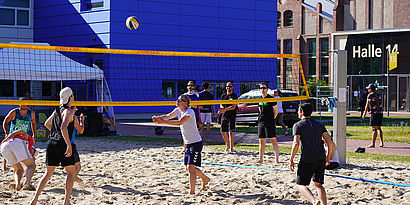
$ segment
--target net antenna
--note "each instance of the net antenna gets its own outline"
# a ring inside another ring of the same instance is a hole
[[[181,80],[176,74],[191,71],[180,69],[185,66],[198,69],[199,75],[204,71],[198,65],[198,61],[202,65],[218,67],[227,66],[235,73],[239,69],[246,75],[252,76],[252,71],[248,70],[250,65],[257,69],[272,66],[277,59],[288,59],[297,60],[303,89],[307,92],[301,96],[275,98],[257,99],[219,100],[211,100],[191,101],[192,105],[232,104],[287,101],[309,100],[309,94],[299,54],[268,54],[246,53],[226,53],[192,52],[111,49],[53,46],[35,44],[37,45],[14,43],[0,43],[0,80],[22,80],[45,81],[67,81],[71,83],[79,82],[80,88],[85,83],[96,91],[82,98],[87,100],[76,100],[73,105],[80,106],[175,106],[175,100],[153,100],[149,97],[149,93],[141,95],[143,100],[136,101],[134,97],[141,94],[138,92],[134,96],[121,99],[117,96],[112,98],[119,90],[127,89],[127,86],[118,87],[122,84],[130,83],[132,78],[138,78],[147,75],[140,70],[147,70],[147,65],[154,65],[157,67],[148,69],[149,72],[165,72],[172,77]],[[55,106],[59,105],[59,101],[43,100],[27,100],[23,101],[6,99],[0,99],[0,105],[24,105]],[[106,74],[111,76],[122,75],[127,76],[122,79],[118,79],[118,83],[111,84],[109,89],[104,83]],[[103,69],[103,63],[99,63],[99,59],[103,59],[104,63],[108,62],[112,66],[117,66],[122,69],[124,73],[111,73],[110,69]],[[143,83],[148,84],[162,79],[159,77],[155,79],[145,79]],[[161,67],[165,61],[172,67],[168,68]],[[142,87],[137,90],[145,93],[148,87]],[[230,79],[217,79],[226,82]],[[265,71],[272,75],[273,71]]]

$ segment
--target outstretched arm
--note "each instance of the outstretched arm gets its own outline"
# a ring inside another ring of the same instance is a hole
[[[159,124],[165,124],[179,126],[188,121],[190,117],[191,116],[187,115],[183,117],[179,120],[164,120],[160,118],[156,121]]]
[[[157,119],[166,120],[164,121],[172,119],[176,117],[176,113],[174,112],[169,113],[164,115],[157,116],[153,116],[152,119],[155,123],[156,122],[159,120]]]

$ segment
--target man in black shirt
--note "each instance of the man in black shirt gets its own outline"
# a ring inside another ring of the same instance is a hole
[[[367,103],[366,103],[364,112],[362,116],[363,119],[366,115],[368,110],[370,109],[370,124],[372,127],[373,132],[372,137],[372,143],[367,147],[372,148],[376,147],[375,146],[375,142],[377,137],[377,132],[379,132],[380,140],[380,147],[384,147],[383,137],[383,133],[381,128],[382,124],[383,116],[383,111],[382,96],[377,92],[375,92],[376,88],[376,84],[370,83],[366,88],[366,90],[367,88],[369,93],[367,99]]]
[[[226,152],[233,152],[234,140],[234,136],[236,117],[236,112],[237,108],[236,104],[221,104],[220,107],[219,112],[222,113],[221,126],[221,133],[226,144]],[[233,83],[229,81],[226,85],[226,93],[222,94],[221,99],[222,100],[233,100],[238,99],[237,95],[233,92]],[[229,133],[229,141],[228,138],[228,131]]]
[[[212,114],[216,115],[215,114],[215,105],[213,105],[213,109],[212,110],[212,105],[202,105],[204,106],[200,106],[200,111],[201,119],[204,126],[206,123],[206,135],[205,140],[208,140],[208,138],[210,130],[210,125],[212,121]],[[208,82],[204,82],[202,83],[203,91],[199,93],[199,96],[200,100],[214,100],[214,94],[209,91],[208,92],[209,84]],[[200,132],[201,135],[204,140],[203,133],[203,129],[201,129]]]
[[[271,142],[275,152],[276,162],[278,165],[279,161],[279,154],[278,145],[276,139],[276,130],[275,119],[278,114],[277,102],[263,102],[258,104],[259,110],[258,124],[259,146],[259,159],[257,163],[263,163],[263,157],[265,149],[266,138],[269,138]],[[260,90],[263,98],[274,98],[268,94],[268,83],[260,83]]]
[[[300,105],[298,113],[300,119],[302,119],[293,126],[293,133],[294,137],[290,160],[290,170],[294,172],[294,164],[293,160],[298,150],[300,144],[301,142],[301,157],[298,166],[297,174],[296,189],[312,203],[315,204],[327,204],[326,193],[322,185],[324,182],[324,177],[325,165],[329,165],[330,163],[331,150],[333,149],[333,143],[324,125],[317,121],[310,118],[313,109],[312,105],[307,103]],[[308,186],[312,177],[319,196],[319,201],[314,197]],[[328,147],[327,155],[325,151],[323,144],[323,139]]]

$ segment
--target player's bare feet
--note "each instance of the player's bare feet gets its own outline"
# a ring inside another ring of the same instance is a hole
[[[206,177],[203,181],[203,185],[201,191],[204,190],[206,190],[206,186],[210,181],[211,179],[208,177]]]
[[[31,191],[35,191],[37,189],[31,184],[27,184],[23,185],[22,189],[25,190]]]
[[[11,183],[13,184],[9,184],[8,187],[9,189],[14,190],[15,188],[15,184]]]
[[[263,163],[263,160],[259,160],[255,163],[259,164]]]
[[[16,191],[20,191],[22,187],[22,185],[20,184],[16,186],[18,187],[15,188]]]
[[[368,148],[375,148],[375,145],[373,144],[371,144],[366,147]]]

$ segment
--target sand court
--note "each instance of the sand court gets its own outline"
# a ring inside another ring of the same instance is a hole
[[[294,188],[297,175],[287,170],[290,153],[280,153],[280,165],[274,165],[274,156],[270,149],[261,167],[274,168],[279,170],[273,170],[203,164],[201,170],[212,179],[205,190],[201,191],[202,180],[197,180],[196,196],[188,196],[188,177],[182,162],[178,161],[183,157],[181,144],[169,143],[141,143],[132,141],[92,139],[81,138],[77,141],[82,167],[79,177],[83,180],[82,184],[76,183],[73,189],[72,204],[222,204],[302,204],[307,202]],[[324,186],[327,192],[329,204],[410,204],[410,188],[325,176],[325,182]],[[410,179],[409,163],[387,162],[364,160],[348,161],[348,165],[334,171],[326,171],[327,174],[331,174],[398,183],[408,183]],[[212,163],[251,166],[257,166],[253,163],[258,157],[257,151],[241,150],[231,154],[226,154],[217,148],[205,146],[202,155],[202,161]],[[64,197],[64,187],[65,175],[62,169],[58,168],[41,195],[38,204],[61,204]],[[7,189],[7,185],[12,181],[12,172],[10,168],[6,173],[1,170],[2,176],[0,180],[0,200],[6,204],[27,204],[35,193],[25,190],[17,192]],[[37,161],[37,169],[33,181],[36,185],[45,170],[45,143],[36,142],[41,152]]]

